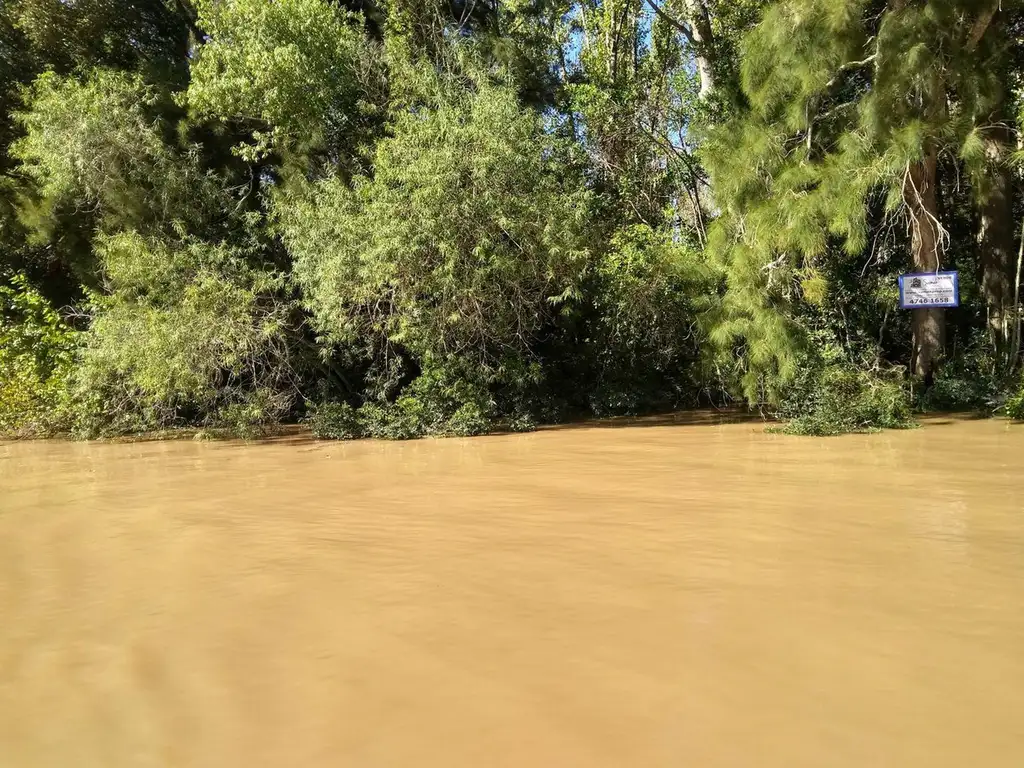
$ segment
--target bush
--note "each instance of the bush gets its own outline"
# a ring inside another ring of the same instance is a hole
[[[778,408],[778,415],[788,421],[782,429],[786,434],[825,436],[889,429],[903,429],[914,427],[911,396],[902,370],[874,371],[861,369],[847,362],[833,362],[820,367],[811,367],[801,374]]]
[[[221,407],[210,421],[230,434],[248,440],[266,436],[272,433],[291,404],[291,396],[286,393],[265,388],[259,388],[248,392]]]
[[[44,240],[58,237],[62,219],[72,214],[90,229],[97,224],[108,233],[124,229],[171,232],[205,228],[223,220],[230,198],[212,174],[204,170],[196,146],[176,146],[165,140],[166,123],[156,117],[169,96],[144,82],[143,76],[95,68],[86,78],[60,77],[51,72],[41,75],[27,92],[30,109],[18,117],[26,134],[12,145],[11,153],[21,161],[21,172],[33,182],[34,194],[22,215]]]
[[[1019,387],[1008,399],[1005,406],[1005,411],[1007,415],[1016,420],[1020,420],[1024,421],[1024,379],[1023,377]]]
[[[356,439],[365,436],[359,414],[350,404],[325,402],[318,404],[310,404],[307,422],[313,435],[318,439],[341,440]]]
[[[923,391],[918,403],[919,409],[925,411],[993,411],[1006,396],[1006,391],[1013,388],[1004,375],[996,373],[999,367],[994,360],[991,343],[986,333],[978,332],[965,350],[950,359],[938,372],[931,387]]]
[[[420,370],[442,370],[448,382],[465,376],[497,386],[509,383],[507,373],[527,368],[537,340],[567,305],[579,299],[579,288],[588,268],[587,223],[589,196],[564,185],[556,149],[537,114],[520,106],[512,88],[488,84],[484,78],[474,93],[454,96],[433,109],[400,110],[394,117],[393,134],[376,145],[373,178],[358,177],[351,183],[337,175],[305,187],[298,185],[275,196],[275,208],[285,243],[295,260],[295,273],[317,330],[331,343],[360,346],[371,357],[396,348]],[[434,432],[438,421],[429,396],[424,415],[427,432]],[[419,420],[414,404],[400,407],[403,419]],[[462,425],[475,429],[475,416]],[[387,402],[398,405],[389,392]]]
[[[357,409],[346,403],[325,402],[312,406],[308,422],[315,437],[323,439],[355,439],[361,437],[388,439],[410,439],[429,435],[444,436],[466,436],[482,434],[493,430],[497,425],[493,404],[484,387],[474,385],[463,379],[450,377],[435,368],[421,375],[405,388],[394,401],[374,400],[366,402]]]
[[[79,334],[66,325],[45,299],[20,274],[10,280],[8,285],[0,285],[0,435],[11,437],[43,436],[66,431],[68,416],[68,395]]]
[[[230,0],[196,3],[200,16],[198,22],[207,35],[204,44],[194,49],[187,100],[194,114],[229,121],[243,118],[262,128],[235,149],[242,156],[253,161],[274,151],[288,157],[319,144],[321,149],[351,150],[372,136],[367,131],[385,82],[378,48],[360,33],[360,18],[325,0]]]
[[[295,399],[289,329],[291,307],[282,277],[253,267],[240,249],[197,241],[173,244],[128,233],[100,239],[100,252],[107,271],[109,295],[93,297],[91,328],[87,331],[75,387],[79,433],[89,437],[132,433],[181,426],[213,427],[246,436],[256,435],[287,413]]]
[[[706,306],[715,289],[715,274],[696,248],[684,242],[677,242],[669,231],[638,224],[614,233],[609,250],[596,262],[595,278],[586,290],[595,314],[588,322],[583,352],[586,380],[579,384],[586,389],[588,411],[595,416],[632,415],[689,404],[698,388],[694,374],[699,354],[700,337],[695,319]]]
[[[427,425],[424,417],[422,404],[417,398],[405,396],[392,403],[367,403],[360,407],[358,412],[365,436],[383,439],[396,440],[413,439],[427,434]]]

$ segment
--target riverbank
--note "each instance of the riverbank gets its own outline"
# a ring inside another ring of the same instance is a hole
[[[766,430],[780,432],[784,423],[765,414],[738,407],[696,409],[644,416],[626,416],[601,419],[584,419],[561,423],[540,425],[526,433],[518,433],[497,431],[476,437],[597,428],[708,426],[735,424],[762,425]],[[116,444],[125,444],[170,441],[223,442],[242,442],[246,443],[303,439],[315,442],[354,442],[319,439],[315,437],[306,423],[274,425],[257,436],[242,438],[227,429],[178,428],[138,434],[100,438],[85,442]],[[1019,423],[1000,415],[966,412],[918,414],[916,418],[920,425],[943,425],[957,422],[987,420],[1008,424]],[[0,436],[0,444],[39,440],[62,442],[66,438],[17,438]],[[418,439],[469,439],[450,436],[432,436]],[[358,441],[369,440],[374,438],[358,438]],[[829,435],[828,439],[843,435]]]
[[[760,413],[737,407],[696,409],[635,417],[627,416],[599,419],[582,419],[559,423],[538,425],[528,432],[595,427],[656,426],[677,426],[758,422],[772,424],[777,422]],[[219,441],[242,440],[247,443],[267,440],[286,439],[305,436],[315,440],[308,424],[303,423],[269,425],[258,435],[245,439],[228,429],[185,427],[140,433],[99,438],[89,442],[110,443],[125,443],[190,440],[197,441]],[[15,442],[21,440],[63,440],[58,437],[5,437],[0,434],[0,442]],[[497,430],[486,434],[491,436],[513,434],[513,432]],[[431,438],[446,438],[451,436],[438,435]]]

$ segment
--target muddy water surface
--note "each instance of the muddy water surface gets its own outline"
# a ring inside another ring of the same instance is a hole
[[[910,432],[820,440],[764,434],[761,424],[579,428],[526,435],[404,443],[321,444],[293,439],[254,445],[179,442],[124,445],[45,443],[0,445],[0,767],[414,767],[877,766],[1022,766],[1024,756],[1024,429],[985,421],[938,424]]]

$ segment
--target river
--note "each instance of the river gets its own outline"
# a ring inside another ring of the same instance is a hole
[[[1024,428],[997,421],[938,421],[918,430],[818,440],[767,434],[760,423],[719,424],[696,418],[692,423],[578,427],[520,435],[394,443],[317,443],[298,436],[254,444],[177,442],[98,444],[35,442],[0,445],[0,764],[5,768],[345,766],[438,768],[735,766],[739,768],[1024,766]]]

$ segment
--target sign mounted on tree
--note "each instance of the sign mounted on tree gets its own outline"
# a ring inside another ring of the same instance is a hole
[[[904,309],[949,308],[959,307],[959,277],[957,271],[906,274],[899,277],[900,307]]]

